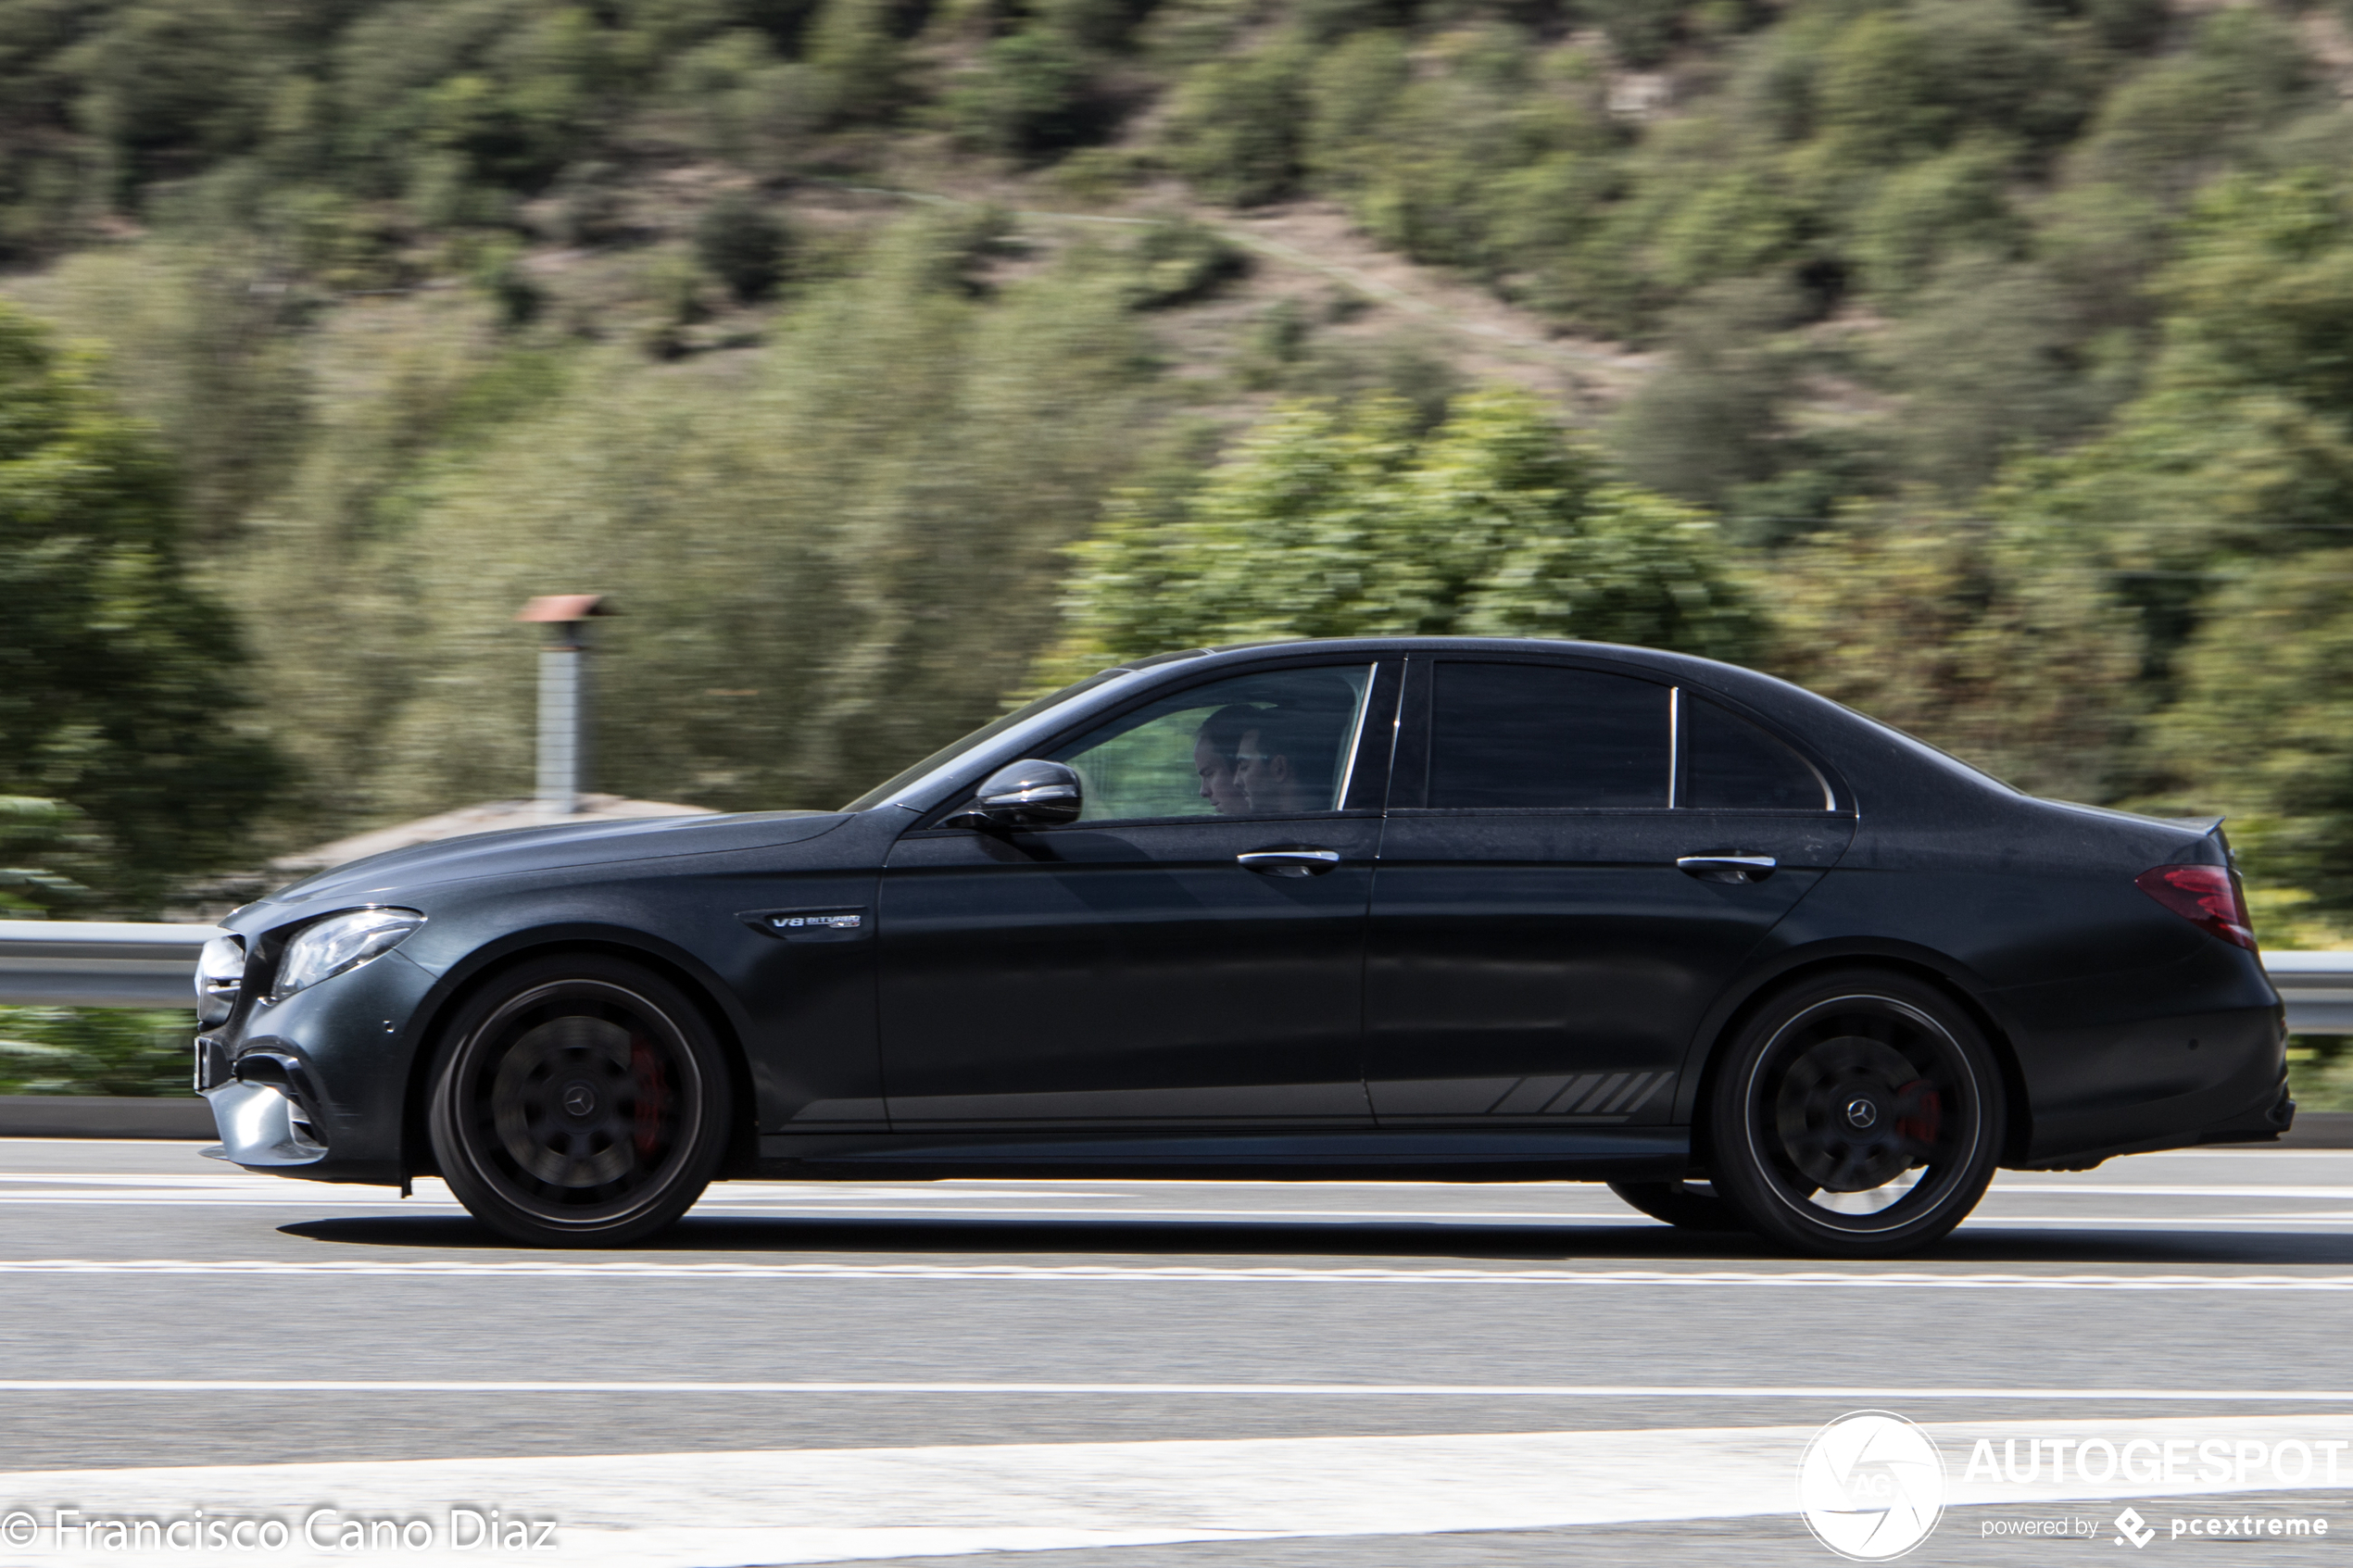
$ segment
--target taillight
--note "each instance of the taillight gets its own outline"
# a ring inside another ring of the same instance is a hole
[[[2157,867],[2135,877],[2135,885],[2164,907],[2222,939],[2252,951],[2257,946],[2248,912],[2235,875],[2223,866],[2182,864]]]

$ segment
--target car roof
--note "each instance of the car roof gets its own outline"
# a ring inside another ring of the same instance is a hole
[[[1789,683],[1744,667],[1698,656],[1642,646],[1567,638],[1428,635],[1389,635],[1265,640],[1177,651],[1122,661],[1111,670],[1141,671],[1204,659],[1212,661],[1206,668],[1257,656],[1293,652],[1320,656],[1356,653],[1371,656],[1403,653],[1496,653],[1554,657],[1588,657],[1714,684],[1745,694],[1761,687],[1804,696],[1809,704],[1825,701]]]

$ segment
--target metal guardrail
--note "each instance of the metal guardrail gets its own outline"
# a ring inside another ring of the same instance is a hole
[[[0,1004],[148,1007],[186,1007],[192,1004],[192,971],[202,945],[220,931],[208,925],[0,921]],[[2353,1034],[2353,951],[2284,952],[2267,954],[2262,961],[2286,1005],[2290,1030],[2306,1034]]]
[[[0,921],[0,1003],[77,1006],[193,1008],[193,971],[202,946],[220,931],[209,925],[116,922]]]
[[[2284,951],[2263,955],[2263,962],[2274,987],[2285,1004],[2289,1027],[2292,1033],[2317,1035],[2353,1035],[2353,951]]]

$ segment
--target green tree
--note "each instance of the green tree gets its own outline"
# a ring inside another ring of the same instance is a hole
[[[176,876],[219,865],[236,848],[254,809],[268,800],[278,772],[271,749],[238,728],[246,702],[238,682],[239,646],[219,609],[192,587],[182,568],[180,517],[171,476],[150,438],[118,414],[95,386],[88,363],[62,354],[22,312],[0,306],[0,601],[9,608],[0,623],[0,793],[64,801],[79,810],[105,845],[92,874],[99,908],[152,909]]]
[[[2108,594],[2099,560],[2060,534],[1939,513],[1891,508],[1788,547],[1768,568],[1774,621],[1768,669],[1910,732],[2029,791],[2093,802],[2115,797],[2139,709],[2140,644],[2131,614]]]
[[[334,339],[326,374],[370,388],[336,405],[296,483],[260,514],[226,576],[260,656],[249,679],[276,710],[302,716],[285,730],[305,785],[274,828],[294,845],[530,789],[533,644],[510,618],[526,596],[575,587],[610,593],[623,612],[598,636],[596,788],[739,809],[836,806],[990,716],[1051,632],[1059,547],[1083,533],[1131,463],[1134,432],[1152,425],[1149,360],[1121,259],[1092,251],[984,291],[971,274],[996,220],[948,212],[904,220],[879,237],[857,276],[813,282],[779,308],[769,340],[711,373],[707,362],[648,365],[621,345],[545,353],[459,332],[392,368],[363,326]]]
[[[1421,437],[1408,404],[1378,395],[1344,409],[1311,401],[1282,406],[1182,496],[1127,492],[1114,500],[1095,535],[1075,547],[1063,601],[1063,634],[1039,678],[1058,679],[1113,659],[1206,644],[1378,633],[1532,635],[1614,640],[1740,659],[1756,647],[1760,623],[1726,566],[1711,523],[1702,515],[1613,478],[1593,454],[1570,441],[1543,405],[1526,394],[1491,388],[1458,398],[1447,421]]]
[[[2158,721],[2153,748],[2168,800],[2184,809],[2232,812],[2233,839],[2257,876],[2309,890],[2319,911],[2353,911],[2353,550],[2338,548],[2249,567],[2203,606],[2198,631],[2180,655],[2180,698]]]
[[[2271,180],[2227,178],[2201,197],[2181,237],[2181,255],[2153,285],[2168,314],[2144,390],[2096,436],[2070,453],[2015,467],[1988,502],[2000,515],[2067,530],[2105,554],[2108,566],[2143,595],[2151,672],[2162,680],[2174,649],[2192,632],[2203,586],[2258,559],[2341,545],[2353,514],[2353,376],[2345,346],[2353,332],[2353,184],[2335,173],[2305,172]]]

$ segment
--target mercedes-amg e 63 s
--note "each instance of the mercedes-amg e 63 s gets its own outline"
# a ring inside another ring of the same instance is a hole
[[[434,1173],[489,1227],[529,1244],[610,1247],[674,1222],[715,1179],[1082,1174],[1607,1181],[1633,1206],[1680,1225],[1746,1230],[1820,1256],[1895,1256],[1941,1237],[1971,1210],[1996,1168],[2081,1169],[2126,1151],[2275,1139],[2288,1125],[2282,1008],[2262,970],[2220,822],[2145,818],[2028,797],[1891,729],[1781,681],[1693,657],[1575,642],[1394,638],[1298,643],[1166,656],[1111,670],[997,721],[835,812],[772,812],[550,826],[439,842],[333,868],[235,912],[200,964],[197,1075],[233,1162],[295,1177],[395,1185]]]

